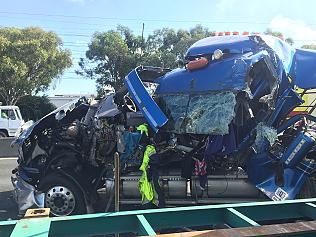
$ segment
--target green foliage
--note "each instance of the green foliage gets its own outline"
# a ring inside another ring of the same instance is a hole
[[[80,69],[76,72],[83,76],[96,80],[97,86],[97,91],[99,96],[104,96],[104,87],[109,84],[117,90],[123,85],[123,81],[128,72],[139,65],[147,65],[174,69],[185,62],[185,55],[188,48],[197,41],[204,38],[215,34],[207,28],[198,25],[189,30],[180,29],[176,30],[169,28],[165,28],[156,30],[145,39],[140,36],[134,34],[129,28],[122,26],[118,26],[116,30],[112,30],[104,32],[98,32],[94,34],[90,43],[89,48],[86,53],[86,58],[81,58],[79,63]],[[283,38],[282,32],[275,32],[269,29],[264,33]],[[287,37],[286,41],[293,45],[293,39]]]
[[[316,45],[314,44],[306,44],[308,45],[303,45],[302,48],[316,50]]]
[[[19,106],[22,116],[25,121],[31,120],[36,121],[43,117],[52,111],[56,109],[56,108],[49,100],[46,96],[32,96],[28,95],[23,97],[17,102],[17,106]]]
[[[291,45],[292,45],[294,44],[294,40],[290,37],[286,38],[285,41]]]
[[[277,31],[273,31],[269,28],[267,28],[267,30],[263,33],[265,34],[274,36],[279,38],[284,39],[284,37],[282,33]],[[285,41],[291,45],[295,44],[294,43],[294,40],[290,37],[286,38]]]
[[[129,28],[119,25],[115,31],[111,30],[106,32],[98,32],[93,35],[89,48],[86,53],[86,59],[82,58],[79,63],[80,69],[77,73],[86,77],[96,80],[98,94],[102,97],[104,86],[108,84],[112,86],[117,90],[123,85],[123,81],[128,72],[139,65],[146,65],[170,68],[176,68],[179,61],[184,61],[184,57],[187,49],[195,42],[200,39],[210,36],[212,32],[198,24],[197,26],[189,30],[181,30],[175,31],[174,29],[166,28],[155,31],[145,39],[140,36],[135,35]]]
[[[61,39],[53,32],[47,32],[39,28],[33,27],[21,29],[17,28],[0,28],[0,96],[5,104],[14,105],[21,98],[26,95],[37,94],[38,92],[47,90],[53,79],[58,77],[63,73],[65,69],[71,66],[71,55],[70,51],[61,49],[62,43]]]

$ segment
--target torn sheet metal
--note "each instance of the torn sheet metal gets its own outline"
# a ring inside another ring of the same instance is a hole
[[[277,55],[282,62],[284,69],[287,72],[285,73],[289,73],[290,69],[292,65],[293,57],[295,52],[295,48],[294,48],[290,45],[284,41],[276,37],[275,37],[268,35],[261,35],[260,37]]]
[[[224,135],[229,133],[229,127],[228,127],[235,115],[234,109],[236,104],[235,96],[233,92],[225,91],[227,92],[220,92],[197,95],[172,95],[164,96],[163,99],[165,103],[165,112],[171,117],[172,127],[176,133],[210,134],[215,135]]]
[[[11,177],[11,181],[14,187],[14,197],[18,205],[19,214],[24,214],[26,210],[32,207],[41,208],[45,207],[44,206],[44,193],[35,190],[34,186],[31,185],[26,182],[18,176],[16,177]]]
[[[164,76],[158,79],[159,86],[157,87],[156,94],[188,93],[196,93],[213,91],[228,90],[241,90],[246,89],[247,85],[245,78],[246,78],[248,71],[249,64],[251,63],[251,58],[242,58],[235,55],[231,57],[222,61],[215,61],[210,63],[204,68],[200,70],[189,71],[184,68],[176,69],[168,73]]]
[[[255,143],[256,151],[259,153],[263,152],[268,144],[270,145],[270,146],[274,144],[274,143],[277,139],[277,130],[264,124],[265,123],[261,122],[257,125],[256,130],[256,136]]]
[[[276,52],[263,40],[258,36],[249,36],[245,37],[236,37],[230,38],[225,37],[225,41],[213,37],[209,39],[200,40],[188,50],[188,58],[200,57],[204,55],[212,56],[216,49],[224,51],[226,56],[219,60],[211,60],[203,69],[191,71],[184,68],[175,69],[156,80],[159,84],[155,94],[188,93],[194,93],[225,90],[246,90],[249,73],[253,66],[260,62],[265,65],[264,71],[259,70],[261,77],[266,78],[266,76],[274,78],[279,84],[284,74],[284,63],[288,66],[291,64],[291,60],[280,53]],[[264,91],[266,86],[271,87],[272,85],[265,80],[261,83],[255,83],[260,86],[259,91]],[[198,54],[203,49],[204,53]],[[203,45],[207,42],[210,45]],[[266,72],[270,75],[265,75]]]

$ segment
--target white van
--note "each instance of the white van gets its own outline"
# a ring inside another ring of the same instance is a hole
[[[22,118],[19,107],[17,106],[0,106],[0,138],[3,137],[14,136],[16,131],[20,126],[24,124],[24,120]]]

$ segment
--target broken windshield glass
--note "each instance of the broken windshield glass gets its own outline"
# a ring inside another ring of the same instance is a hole
[[[215,92],[198,95],[165,95],[160,99],[164,102],[162,107],[169,119],[168,129],[172,130],[177,133],[209,134],[220,135],[228,134],[229,130],[228,126],[231,122],[235,115],[234,110],[236,103],[234,92],[225,91],[227,92]]]

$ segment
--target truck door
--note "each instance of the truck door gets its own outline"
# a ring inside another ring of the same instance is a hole
[[[8,111],[4,109],[0,109],[0,129],[3,129],[8,131],[9,126]]]
[[[143,114],[148,122],[155,132],[157,132],[159,128],[163,126],[168,120],[167,118],[145,88],[136,70],[137,69],[133,69],[128,75],[125,79],[125,83],[131,96],[133,100],[136,104],[137,106]]]
[[[20,126],[21,125],[21,121],[19,119],[18,115],[17,115],[15,110],[13,109],[7,109],[8,119],[8,126],[9,136],[14,136],[15,133]]]

